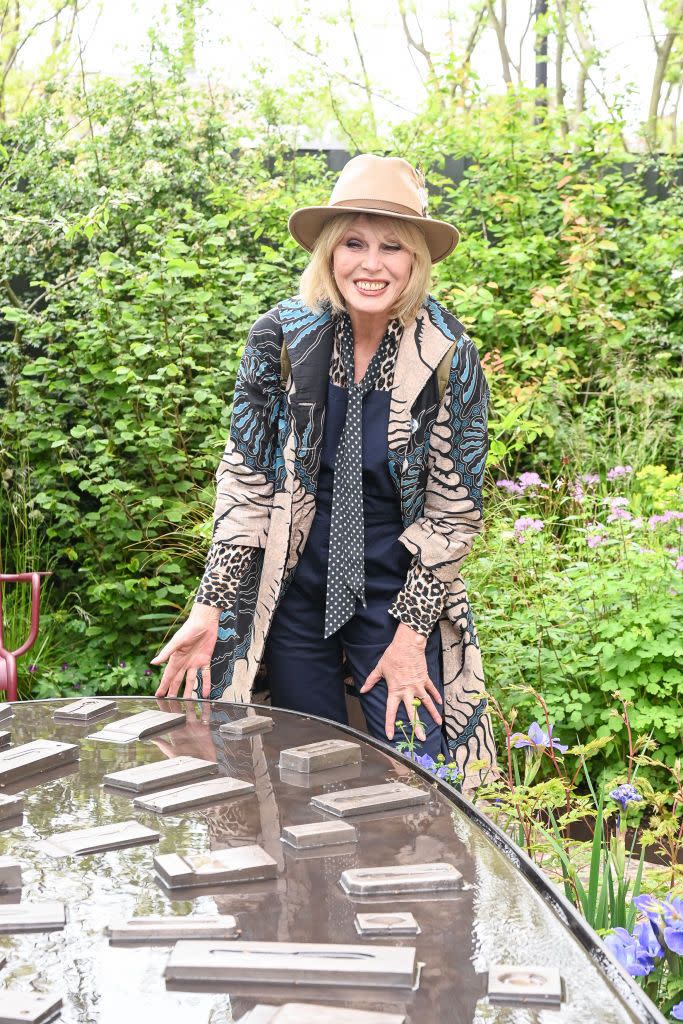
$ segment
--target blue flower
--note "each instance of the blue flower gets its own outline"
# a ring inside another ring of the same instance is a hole
[[[625,811],[629,802],[639,802],[643,800],[642,796],[632,784],[622,784],[609,793],[610,798],[621,805],[622,810]]]
[[[605,938],[605,944],[614,957],[627,971],[633,977],[647,976],[655,967],[654,961],[664,954],[650,921],[646,920],[637,924],[632,935],[625,928],[617,928]]]
[[[683,1020],[683,1001],[672,1007],[671,1012],[672,1017],[676,1020]]]
[[[546,749],[551,748],[564,754],[568,748],[552,737],[553,726],[549,725],[549,732],[544,732],[538,722],[533,722],[529,728],[527,734],[521,733],[516,733],[511,736],[509,740],[510,745],[516,748],[521,748]]]
[[[645,914],[650,921],[656,924],[659,923],[662,913],[662,903],[650,894],[643,894],[634,898],[632,902],[641,913]]]
[[[662,906],[664,921],[664,939],[669,949],[676,954],[683,956],[683,897],[677,897],[663,902]]]
[[[429,754],[420,755],[412,751],[411,757],[414,762],[418,764],[436,777],[443,780],[448,776],[448,769],[446,765],[437,763]]]

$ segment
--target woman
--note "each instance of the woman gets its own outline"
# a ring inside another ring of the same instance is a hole
[[[455,760],[472,781],[483,764],[494,761],[494,747],[484,698],[480,653],[460,567],[482,525],[482,482],[487,449],[486,421],[488,390],[475,347],[459,322],[428,295],[431,265],[451,253],[459,238],[455,227],[428,217],[422,178],[402,159],[360,155],[345,165],[327,206],[297,209],[288,222],[293,237],[313,255],[301,281],[301,295],[281,303],[255,323],[247,341],[236,385],[230,438],[219,471],[213,542],[191,616],[152,663],[167,663],[156,696],[176,695],[185,676],[185,697],[190,696],[200,670],[202,696],[249,702],[259,669],[265,670],[273,705],[346,722],[344,675],[352,676],[371,735],[394,742],[404,739],[397,718],[409,729],[419,706],[416,751]]]

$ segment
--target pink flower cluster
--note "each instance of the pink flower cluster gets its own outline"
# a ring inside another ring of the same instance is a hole
[[[501,479],[496,482],[496,486],[506,491],[510,494],[524,494],[526,490],[533,488],[547,488],[548,485],[542,482],[538,473],[532,472],[524,472],[518,476],[517,480]]]
[[[654,529],[658,525],[663,524],[667,524],[673,521],[679,520],[683,520],[683,511],[666,510],[662,515],[656,514],[649,517],[648,522],[649,528]]]
[[[525,516],[517,519],[514,524],[515,539],[520,543],[524,543],[526,538],[527,531],[542,532],[544,524],[542,520]]]
[[[629,465],[625,466],[616,466],[607,471],[607,479],[611,481],[612,480],[629,475],[633,472],[633,467]]]
[[[615,496],[615,497],[603,499],[603,504],[609,505],[610,511],[605,520],[609,524],[619,521],[626,521],[630,523],[633,528],[640,528],[642,525],[642,517],[634,517],[627,507],[629,503],[628,498],[621,496]]]

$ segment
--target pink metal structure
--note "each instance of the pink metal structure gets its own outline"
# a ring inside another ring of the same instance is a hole
[[[38,634],[40,613],[40,591],[41,577],[49,573],[34,572],[17,574],[0,574],[0,690],[6,690],[8,701],[17,700],[17,676],[16,659],[30,649],[34,644]],[[3,620],[3,585],[8,582],[19,583],[30,583],[32,591],[31,598],[31,622],[29,635],[26,641],[19,647],[13,651],[8,651],[4,645]]]

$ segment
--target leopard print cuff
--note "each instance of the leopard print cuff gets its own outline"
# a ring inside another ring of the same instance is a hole
[[[409,626],[424,637],[429,637],[444,608],[448,587],[417,561],[414,561],[407,575],[406,583],[389,609],[389,614]]]
[[[249,546],[237,546],[224,541],[217,541],[211,545],[206,561],[204,573],[195,598],[196,603],[227,609],[234,603],[239,583],[248,569],[257,549]]]

